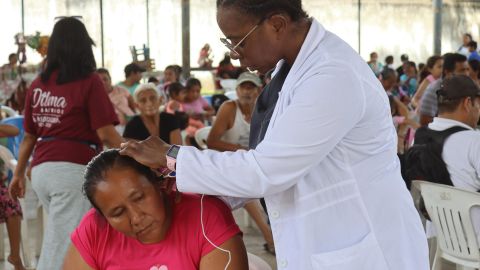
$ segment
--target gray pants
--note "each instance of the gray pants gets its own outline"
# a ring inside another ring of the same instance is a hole
[[[47,224],[45,230],[40,258],[36,270],[54,270],[61,269],[66,252],[70,243],[70,234],[76,227],[85,213],[89,210],[91,206],[87,199],[82,195],[83,175],[86,166],[67,162],[46,162],[34,167],[32,171],[32,186],[48,215]]]

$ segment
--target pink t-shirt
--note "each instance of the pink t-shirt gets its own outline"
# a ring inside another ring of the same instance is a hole
[[[185,112],[188,114],[200,114],[204,112],[204,108],[210,105],[208,103],[203,97],[199,97],[198,99],[192,102],[188,103],[182,103],[184,111]]]
[[[120,122],[120,125],[126,125],[127,121],[126,116],[133,117],[135,114],[129,106],[128,101],[130,94],[128,90],[120,86],[113,86],[113,87],[112,91],[108,94],[109,98],[113,105],[115,109],[115,111]]]
[[[87,264],[94,269],[117,270],[135,269],[144,270],[160,269],[165,270],[180,270],[198,269],[202,257],[215,249],[203,236],[200,221],[200,195],[183,194],[180,202],[173,205],[173,217],[169,230],[165,239],[159,243],[153,244],[143,244],[134,238],[128,237],[112,228],[105,219],[93,209],[85,215],[79,225],[73,232],[71,236],[72,242]],[[233,218],[231,211],[221,200],[213,197],[205,196],[203,203],[203,217],[205,232],[209,239],[218,246],[234,236],[241,233]]]

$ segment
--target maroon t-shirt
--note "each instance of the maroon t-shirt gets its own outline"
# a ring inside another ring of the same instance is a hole
[[[118,120],[113,107],[105,90],[103,83],[97,74],[93,73],[84,79],[59,85],[55,84],[58,73],[54,72],[47,83],[43,83],[39,77],[32,83],[26,95],[25,108],[25,131],[39,138],[36,144],[33,156],[32,166],[49,161],[63,161],[86,165],[103,147],[99,138],[96,133],[96,129],[112,124],[117,124]]]

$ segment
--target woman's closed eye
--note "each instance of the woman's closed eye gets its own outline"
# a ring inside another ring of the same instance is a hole
[[[110,214],[110,217],[117,218],[115,217],[120,217],[124,212],[124,208],[118,208],[114,209]]]
[[[145,197],[146,196],[142,193],[143,194],[138,194],[133,197],[133,201],[136,202],[142,201]]]

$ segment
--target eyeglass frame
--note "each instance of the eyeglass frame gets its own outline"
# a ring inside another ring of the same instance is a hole
[[[263,18],[262,18],[259,23],[256,24],[240,41],[235,45],[232,44],[226,37],[222,38],[220,38],[220,40],[229,50],[237,55],[239,55],[239,54],[236,50],[257,28],[264,22],[267,17]]]

